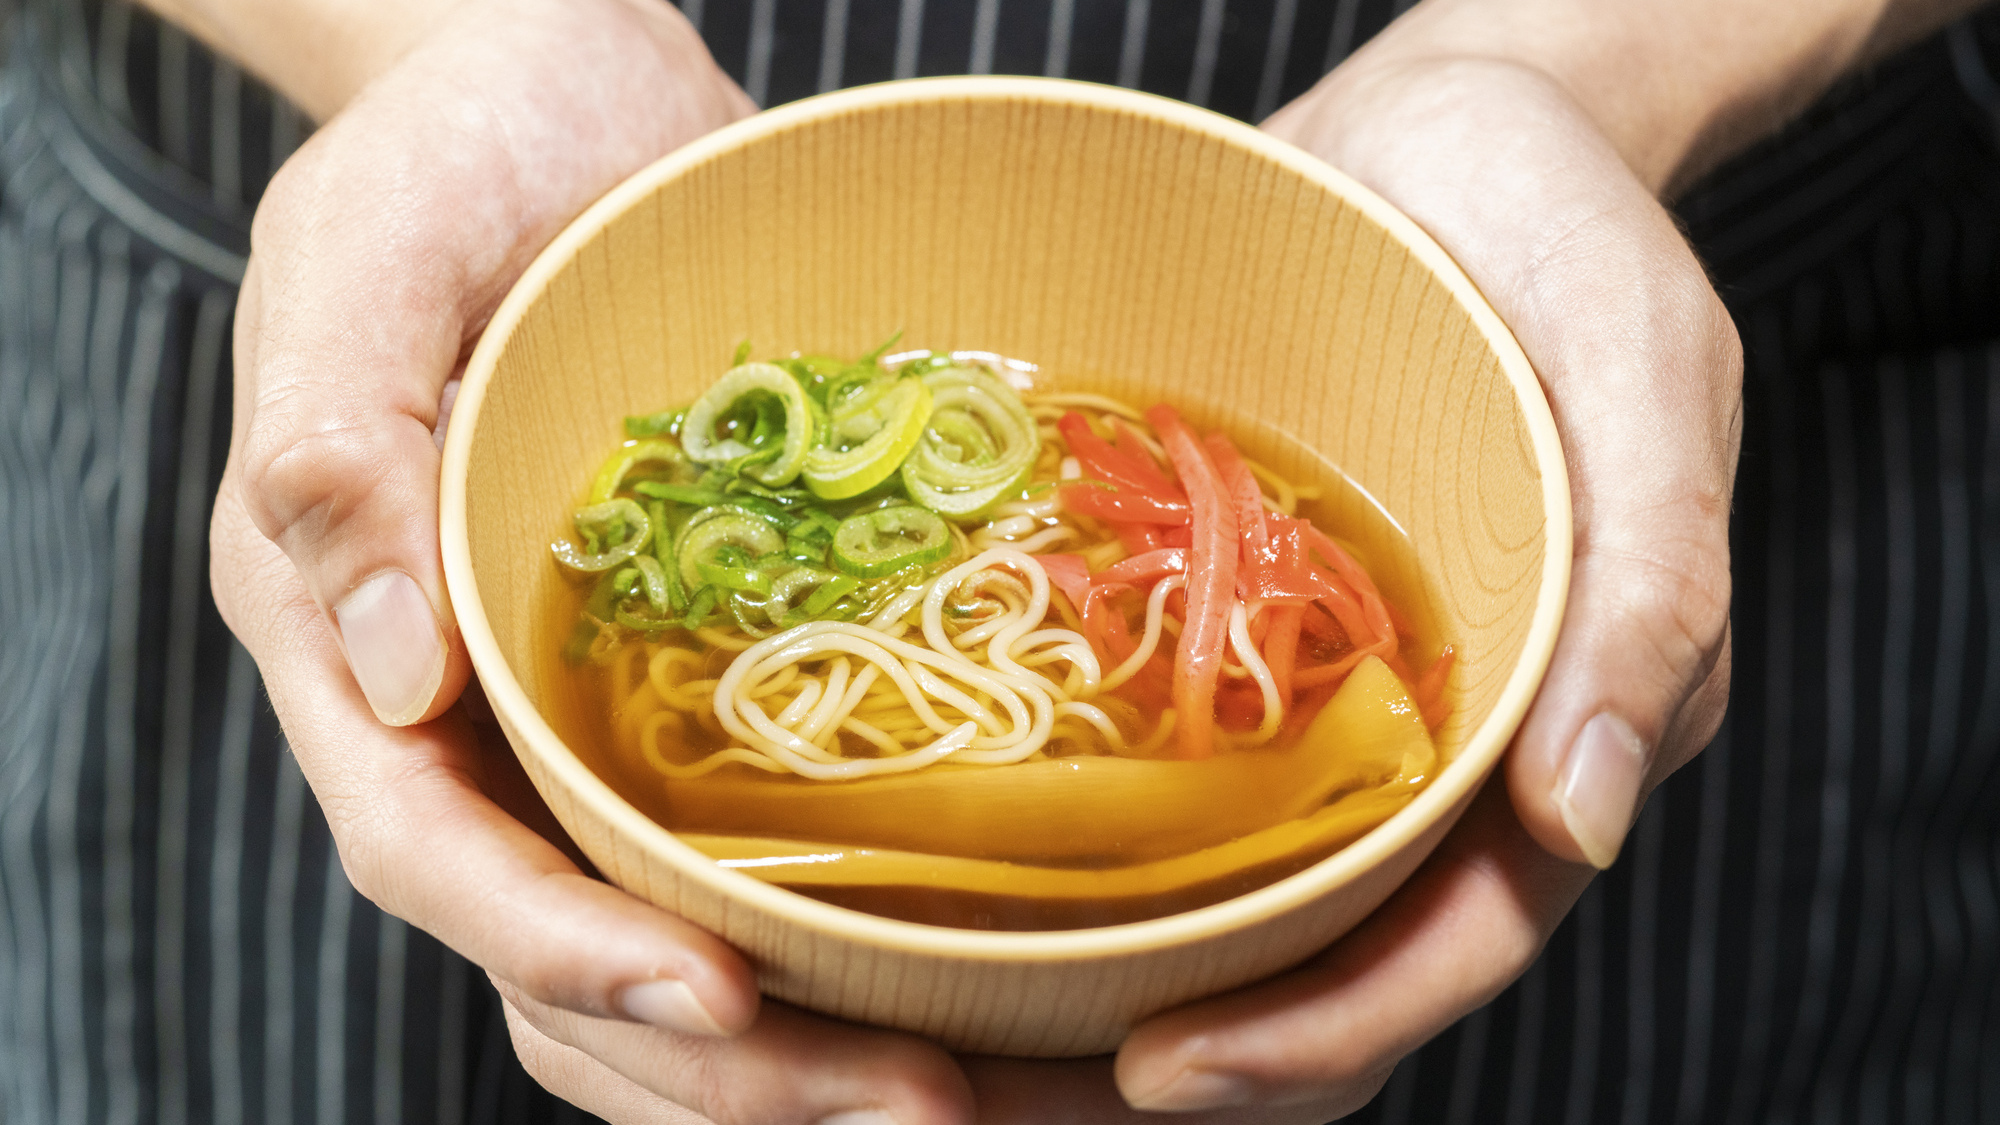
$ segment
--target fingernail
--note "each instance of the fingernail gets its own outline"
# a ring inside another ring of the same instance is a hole
[[[366,580],[336,607],[333,614],[352,671],[370,705],[383,722],[400,727],[416,721],[429,709],[444,676],[446,651],[433,608],[413,578],[400,571],[385,571]]]
[[[690,986],[680,980],[660,979],[627,986],[618,994],[618,1005],[629,1017],[667,1030],[691,1034],[721,1037],[728,1034],[697,998]]]
[[[870,1109],[840,1112],[821,1118],[816,1125],[897,1125],[895,1119],[883,1111]]]
[[[1164,1085],[1150,1092],[1127,1099],[1132,1108],[1144,1111],[1179,1112],[1247,1105],[1256,1092],[1249,1081],[1239,1076],[1197,1069],[1188,1069],[1181,1071]]]
[[[1573,743],[1557,780],[1555,800],[1566,827],[1588,861],[1602,870],[1610,867],[1616,859],[1633,820],[1646,769],[1646,745],[1628,723],[1612,713],[1600,713],[1586,724]]]

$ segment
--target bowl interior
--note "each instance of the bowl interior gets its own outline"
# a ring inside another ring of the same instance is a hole
[[[1384,575],[1384,585],[1420,594],[1460,658],[1452,678],[1457,708],[1439,741],[1459,761],[1404,818],[1442,815],[1492,764],[1524,709],[1552,645],[1569,547],[1567,499],[1546,407],[1513,341],[1444,254],[1379,200],[1278,142],[1195,110],[1074,84],[956,81],[901,98],[861,91],[771,113],[642,172],[563,235],[501,312],[467,379],[476,410],[463,472],[464,546],[491,641],[519,689],[564,739],[586,729],[549,679],[569,623],[549,610],[565,581],[547,555],[598,462],[621,437],[619,418],[687,401],[708,386],[744,339],[762,356],[798,349],[856,355],[900,329],[904,347],[977,348],[1032,361],[1070,387],[1177,404],[1198,426],[1224,426],[1289,475],[1348,478],[1321,514],[1368,537],[1395,523],[1408,532],[1415,572]]]

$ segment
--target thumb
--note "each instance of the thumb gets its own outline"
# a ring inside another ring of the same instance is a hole
[[[598,193],[656,156],[741,114],[748,105],[714,66],[690,27],[663,7],[581,2],[557,7],[513,4],[504,19],[482,9],[446,26],[364,92],[283,167],[261,202],[252,231],[257,265],[239,311],[236,457],[245,509],[258,530],[279,545],[331,623],[356,681],[381,721],[403,726],[436,717],[455,699],[470,670],[445,589],[436,528],[440,452],[433,439],[442,391],[485,319],[533,254]]]

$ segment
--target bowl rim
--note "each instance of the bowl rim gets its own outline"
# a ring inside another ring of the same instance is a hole
[[[1559,436],[1539,379],[1512,333],[1451,256],[1411,219],[1361,183],[1285,141],[1218,113],[1163,97],[1075,80],[1025,77],[955,76],[892,81],[819,95],[758,113],[700,138],[641,168],[585,209],[538,254],[496,309],[467,363],[445,438],[440,486],[440,530],[446,582],[466,647],[488,699],[575,799],[643,848],[716,893],[820,933],[876,948],[961,960],[1036,962],[1132,954],[1190,945],[1288,914],[1361,876],[1407,845],[1480,787],[1513,738],[1548,669],[1563,616],[1570,578],[1573,528],[1567,473]],[[1411,803],[1359,839],[1302,871],[1225,901],[1166,917],[1085,929],[1046,931],[975,931],[896,920],[826,903],[719,865],[632,806],[574,754],[543,718],[502,654],[485,614],[470,555],[467,515],[467,471],[477,422],[496,363],[521,320],[555,277],[604,228],[669,181],[745,145],[810,123],[887,107],[964,101],[1049,103],[1150,118],[1244,149],[1334,193],[1378,224],[1430,269],[1470,316],[1497,358],[1524,416],[1542,486],[1545,555],[1538,598],[1520,656],[1488,717],[1473,731],[1460,754]]]

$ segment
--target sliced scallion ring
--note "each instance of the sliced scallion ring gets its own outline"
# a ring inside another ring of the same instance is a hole
[[[924,433],[902,465],[902,480],[912,501],[955,521],[975,520],[1022,485],[1040,453],[1040,432],[1017,392],[990,372],[974,367],[947,367],[921,377],[932,398],[932,410]]]
[[[625,478],[635,466],[643,462],[685,463],[686,458],[681,448],[675,442],[660,440],[640,440],[627,442],[602,465],[593,481],[589,503],[600,504],[613,499]]]
[[[785,538],[766,521],[741,510],[719,506],[697,512],[683,532],[678,545],[678,570],[685,588],[691,590],[720,584],[703,573],[702,566],[716,567],[719,561],[712,557],[720,548],[733,547],[744,551],[752,558],[782,550]],[[765,580],[764,592],[769,592],[768,579]],[[730,590],[741,587],[724,586]]]
[[[737,466],[742,474],[765,485],[779,487],[797,478],[813,441],[815,426],[811,404],[796,380],[785,370],[772,364],[752,363],[734,367],[689,408],[679,433],[687,456],[698,462]]]
[[[817,445],[807,454],[802,477],[816,496],[835,500],[855,497],[893,476],[922,436],[931,412],[931,395],[921,380],[883,376],[833,413],[829,427],[830,445]]]
[[[649,517],[637,503],[629,499],[618,499],[577,509],[572,520],[588,546],[584,551],[567,539],[559,540],[552,545],[557,561],[571,569],[587,573],[603,572],[636,556],[650,541],[653,529]]]
[[[953,550],[954,540],[948,527],[936,513],[911,505],[900,505],[857,514],[842,521],[834,534],[832,556],[835,569],[854,578],[879,578],[942,559]]]

